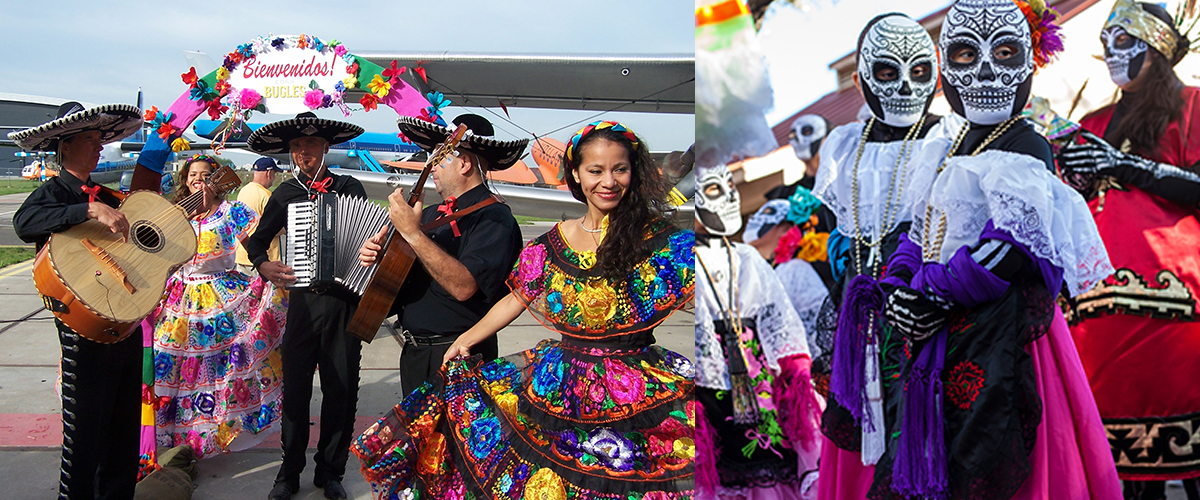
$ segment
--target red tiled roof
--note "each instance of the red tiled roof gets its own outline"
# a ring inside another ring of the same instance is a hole
[[[806,114],[815,114],[826,118],[834,127],[854,121],[858,110],[865,102],[860,93],[852,84],[827,94],[808,106],[802,109],[773,127],[773,132],[780,145],[787,144],[791,123],[799,116]],[[1058,23],[1063,23],[1096,4],[1099,0],[1050,0],[1046,2],[1059,13]],[[918,20],[931,34],[936,39],[940,32],[942,20],[949,9],[949,5]],[[828,65],[831,69],[849,70],[854,57],[853,51]]]

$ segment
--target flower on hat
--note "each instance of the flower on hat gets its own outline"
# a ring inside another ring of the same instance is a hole
[[[377,105],[379,101],[378,97],[374,94],[368,93],[363,96],[360,100],[360,104],[364,105],[364,111],[371,111],[377,109]]]
[[[258,106],[261,101],[261,95],[256,90],[249,88],[242,90],[240,96],[240,106],[244,109],[252,109]]]
[[[372,80],[368,85],[369,89],[380,98],[385,97],[389,92],[391,88],[391,84],[386,81],[378,74],[373,76]]]
[[[314,110],[322,107],[323,99],[325,96],[323,91],[319,89],[309,90],[305,95],[304,103],[307,107]]]

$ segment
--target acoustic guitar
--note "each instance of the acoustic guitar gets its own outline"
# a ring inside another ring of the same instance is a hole
[[[375,265],[379,266],[364,290],[358,306],[347,328],[348,332],[368,343],[372,341],[390,310],[392,305],[416,258],[415,252],[399,233],[394,229],[388,233],[381,245],[383,253],[377,259]],[[456,129],[430,156],[413,188],[407,201],[409,206],[413,206],[420,197],[427,179],[433,166],[440,164],[458,146],[468,127],[460,124]]]
[[[102,343],[113,343],[125,339],[137,324],[154,310],[162,297],[167,279],[175,270],[194,256],[197,250],[197,238],[187,216],[203,203],[203,193],[197,191],[175,205],[153,191],[136,191],[125,197],[119,208],[130,223],[129,238],[122,243],[120,233],[112,233],[108,227],[93,218],[60,233],[54,233],[35,259],[33,270],[35,284],[47,308],[72,330],[91,340]],[[223,166],[211,174],[206,181],[217,193],[222,194],[240,185],[242,181],[231,168]]]

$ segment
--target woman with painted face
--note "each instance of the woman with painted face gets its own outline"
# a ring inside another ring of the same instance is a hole
[[[1195,250],[1200,244],[1200,105],[1200,88],[1184,86],[1172,68],[1188,53],[1189,43],[1166,10],[1157,5],[1118,0],[1100,36],[1112,80],[1122,89],[1119,100],[1081,119],[1085,141],[1065,147],[1058,162],[1065,176],[1082,188],[1117,273],[1076,299],[1073,309],[1072,332],[1111,441],[1119,476],[1126,481],[1127,498],[1160,499],[1164,494],[1163,479],[1183,479],[1189,499],[1200,499],[1200,446],[1178,446],[1176,436],[1193,435],[1200,412],[1200,356],[1200,324],[1195,321],[1195,299],[1200,293],[1200,261]]]
[[[819,441],[818,437],[819,405],[810,377],[811,355],[804,325],[772,267],[753,246],[728,240],[741,229],[740,196],[726,167],[721,165],[696,170],[698,179],[695,264],[697,275],[696,320],[697,480],[698,498],[743,499],[747,498],[814,499]]]
[[[833,283],[815,336],[824,354],[814,361],[814,375],[828,402],[821,424],[824,435],[819,493],[823,499],[864,498],[873,478],[873,466],[886,449],[886,423],[895,421],[895,381],[903,354],[903,341],[890,330],[878,325],[883,295],[878,283],[885,262],[911,224],[911,183],[925,171],[932,171],[945,153],[944,136],[962,119],[945,119],[927,113],[938,83],[937,48],[923,27],[902,13],[888,13],[873,18],[859,35],[856,82],[872,114],[866,121],[836,127],[822,143],[814,191],[836,218],[836,227],[829,236],[828,251]],[[838,310],[845,314],[853,310],[864,310],[875,326],[858,333],[838,327]]]
[[[1085,291],[1112,271],[1102,242],[1082,198],[1051,174],[1050,147],[1021,117],[1035,67],[1044,64],[1061,46],[1053,20],[1056,14],[1043,5],[1010,0],[959,0],[947,12],[940,38],[945,89],[951,107],[970,122],[954,134],[940,166],[914,182],[913,226],[889,261],[885,283],[890,290],[884,308],[886,323],[905,338],[906,352],[897,385],[902,386],[899,421],[889,421],[889,447],[876,468],[871,499],[941,498],[982,500],[1087,498],[1120,499],[1120,489],[1099,415],[1055,296],[1065,286],[1071,296]]]

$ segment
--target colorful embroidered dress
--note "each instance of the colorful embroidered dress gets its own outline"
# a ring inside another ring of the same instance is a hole
[[[198,236],[198,254],[175,273],[167,282],[165,296],[154,316],[153,364],[156,402],[157,446],[171,447],[190,442],[199,457],[207,457],[219,451],[235,451],[255,445],[274,429],[279,417],[282,369],[279,348],[286,317],[286,294],[261,278],[250,279],[235,269],[235,246],[258,216],[241,202],[223,202],[215,213],[201,221],[191,221]]]
[[[694,295],[694,232],[670,229],[652,235],[656,252],[616,283],[598,277],[592,252],[573,252],[557,227],[526,245],[508,283],[514,294],[541,323],[563,335],[563,341],[543,340],[533,349],[489,362],[454,361],[358,438],[351,450],[363,461],[362,473],[380,499],[563,499],[662,500],[692,498],[694,485],[694,367],[687,358],[654,345],[653,328]]]

